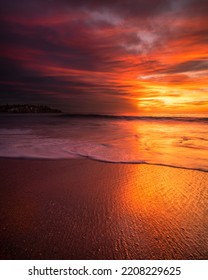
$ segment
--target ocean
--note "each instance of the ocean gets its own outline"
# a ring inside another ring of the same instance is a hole
[[[139,116],[85,115],[49,114],[1,114],[0,119],[0,157],[19,158],[67,159],[68,158],[88,158],[105,162],[120,163],[131,163],[138,164],[142,163],[208,171],[208,115],[194,116],[157,116],[153,117]]]
[[[207,187],[208,177],[208,118],[204,116],[193,117],[181,116],[140,117],[87,115],[46,114],[24,115],[15,114],[5,115],[1,114],[0,119],[0,176],[1,180],[0,199],[0,259],[48,259],[82,260],[115,259],[119,260],[156,259],[208,259],[208,242],[207,238],[208,228],[208,191]]]

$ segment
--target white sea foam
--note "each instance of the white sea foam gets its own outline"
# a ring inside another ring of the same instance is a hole
[[[44,158],[56,159],[61,158],[70,158],[87,157],[98,160],[112,162],[140,163],[144,162],[146,163],[167,165],[171,166],[198,169],[208,171],[208,123],[206,118],[166,118],[137,118],[133,117],[129,118],[124,117],[76,116],[78,117],[67,116],[63,117],[57,116],[13,116],[1,116],[0,137],[0,157],[7,157]]]

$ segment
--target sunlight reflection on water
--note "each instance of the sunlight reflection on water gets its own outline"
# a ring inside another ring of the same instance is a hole
[[[148,119],[125,119],[85,118],[62,118],[54,116],[27,116],[27,118],[20,116],[11,116],[8,118],[4,117],[1,121],[0,136],[0,156],[5,157],[50,158],[63,158],[86,157],[103,161],[116,162],[143,163],[141,162],[204,170],[208,170],[208,137],[207,133],[208,123],[206,122],[183,119],[154,118]]]

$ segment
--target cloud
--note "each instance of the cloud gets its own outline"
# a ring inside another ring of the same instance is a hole
[[[114,13],[128,15],[137,15],[142,16],[151,15],[156,13],[162,10],[169,9],[172,1],[165,0],[161,0],[153,1],[153,0],[146,2],[142,0],[129,0],[131,1],[119,0],[112,1],[108,0],[86,0],[88,1],[82,0],[73,1],[67,0],[45,0],[44,2],[40,0],[22,0],[20,6],[18,1],[9,0],[4,3],[3,8],[4,12],[8,12],[14,11],[18,13],[24,13],[26,9],[31,14],[39,12],[40,16],[43,13],[47,14],[47,13],[51,14],[55,8],[57,11],[67,10],[65,11],[76,10],[88,10],[92,11],[103,10],[107,10]]]
[[[208,65],[206,57],[207,48],[206,17],[205,10],[207,6],[206,1],[185,0],[181,1],[163,0],[152,1],[135,0],[127,1],[91,0],[87,1],[81,0],[74,1],[60,0],[22,0],[21,5],[15,0],[9,0],[1,4],[0,20],[1,28],[0,32],[2,49],[0,56],[0,88],[4,95],[4,100],[7,93],[11,98],[13,91],[16,99],[18,91],[20,97],[28,93],[28,98],[34,99],[35,93],[39,100],[45,96],[62,100],[70,99],[77,100],[82,96],[87,103],[94,98],[100,104],[100,100],[114,97],[114,103],[118,102],[122,108],[128,108],[133,99],[147,96],[153,91],[160,95],[164,91],[159,89],[164,86],[183,87],[207,88],[205,79],[201,73],[205,71]],[[198,83],[193,75],[197,75]]]
[[[170,67],[170,68],[164,71],[167,73],[173,74],[178,73],[190,72],[195,71],[193,72],[199,71],[208,70],[208,59],[200,59],[202,60],[197,59],[195,60],[191,60],[176,64]]]

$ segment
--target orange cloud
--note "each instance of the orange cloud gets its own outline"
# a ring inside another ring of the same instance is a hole
[[[0,21],[1,27],[2,48],[1,52],[0,79],[1,91],[4,95],[2,101],[15,99],[21,101],[28,99],[40,101],[46,97],[66,107],[67,102],[76,102],[76,108],[80,106],[80,111],[85,111],[83,100],[89,101],[102,109],[105,102],[105,111],[108,105],[112,112],[115,105],[115,114],[118,107],[124,114],[187,113],[202,113],[208,111],[207,98],[207,79],[208,69],[206,28],[207,22],[207,16],[205,12],[207,5],[203,0],[197,1],[171,1],[161,0],[148,2],[132,0],[131,5],[123,1],[78,1],[70,4],[66,1],[62,0],[58,2],[28,0],[21,10],[16,0],[12,5],[5,3]]]

